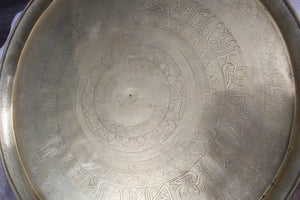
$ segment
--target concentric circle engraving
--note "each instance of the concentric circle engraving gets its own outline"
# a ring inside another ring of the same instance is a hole
[[[125,151],[135,151],[151,147],[159,143],[171,135],[180,119],[182,118],[185,100],[184,84],[181,72],[179,68],[172,58],[162,51],[148,45],[126,44],[113,51],[110,58],[113,62],[106,63],[103,58],[101,64],[90,71],[85,79],[80,80],[80,83],[86,87],[79,87],[77,94],[82,95],[78,99],[79,115],[83,116],[84,122],[83,127],[88,127],[95,137],[102,142],[105,142],[113,149]],[[92,112],[94,115],[84,115]],[[107,60],[109,56],[103,56]]]
[[[235,185],[247,182],[234,176],[236,172],[249,175],[257,170],[253,162],[259,155],[252,151],[249,161],[245,159],[247,143],[256,144],[256,138],[262,137],[260,128],[264,122],[259,116],[264,112],[281,113],[274,109],[274,104],[266,105],[273,95],[283,97],[280,92],[271,87],[266,89],[267,98],[263,95],[264,87],[261,73],[271,73],[279,66],[279,62],[262,59],[255,61],[256,55],[243,55],[241,45],[237,40],[244,37],[233,35],[229,27],[236,31],[232,24],[227,25],[218,16],[195,0],[158,0],[116,0],[112,1],[101,1],[101,6],[95,1],[89,1],[86,6],[73,10],[68,19],[72,25],[72,30],[64,30],[63,34],[70,40],[59,40],[54,45],[53,56],[59,61],[45,67],[45,72],[39,87],[39,104],[40,120],[52,137],[39,150],[39,155],[57,165],[68,181],[90,200],[106,199],[115,200],[173,200],[216,199],[235,199],[230,197]],[[254,88],[249,87],[252,82],[248,75],[249,66],[253,66],[258,76],[250,77],[258,80]],[[219,193],[214,190],[217,185],[229,185]],[[220,3],[204,1],[211,8]],[[264,80],[275,80],[272,74]],[[271,124],[275,133],[275,119]],[[228,181],[224,175],[234,177]],[[268,67],[260,69],[259,63]]]
[[[95,109],[99,119],[109,131],[119,135],[134,134],[134,132],[144,132],[131,130],[125,131],[126,127],[136,127],[139,125],[143,126],[143,129],[147,129],[147,124],[151,123],[155,128],[162,119],[167,111],[170,96],[168,83],[162,72],[156,68],[155,64],[148,61],[140,60],[133,60],[129,59],[115,64],[114,68],[104,72],[95,89],[94,102]],[[154,120],[159,122],[154,123],[152,121]]]
[[[93,177],[101,184],[108,185],[135,190],[140,187],[160,188],[165,185],[174,189],[182,184],[180,180],[187,174],[194,176],[193,181],[197,181],[199,175],[197,169],[200,161],[207,153],[220,130],[227,128],[224,121],[225,116],[235,111],[239,107],[240,112],[230,118],[235,118],[245,112],[246,97],[237,93],[239,87],[244,87],[245,78],[243,72],[243,68],[238,66],[242,56],[232,36],[223,23],[216,22],[208,24],[210,31],[196,26],[198,18],[187,18],[188,15],[195,16],[197,12],[186,13],[182,16],[176,16],[163,12],[154,14],[151,10],[154,5],[146,3],[144,8],[134,8],[136,16],[126,12],[116,17],[108,18],[101,23],[92,28],[92,32],[98,29],[97,35],[103,37],[96,37],[90,33],[82,33],[84,40],[78,39],[73,54],[74,59],[72,67],[63,69],[64,78],[60,79],[61,89],[57,90],[57,108],[66,110],[56,114],[62,136],[70,147],[75,145],[67,138],[74,138],[74,131],[81,141],[73,152],[79,164],[88,163],[89,173],[100,175]],[[74,112],[79,126],[71,130],[68,124],[73,122]],[[64,90],[71,87],[76,84],[74,95],[69,95],[72,91]],[[79,72],[75,77],[72,72],[74,68]],[[238,82],[232,79],[236,75],[240,76]],[[215,95],[223,96],[216,99]],[[232,63],[234,57],[238,58]],[[87,153],[91,159],[86,158]]]
[[[125,63],[116,63],[116,67],[108,72],[105,72],[95,88],[95,108],[99,119],[108,131],[112,132],[117,135],[128,135],[133,136],[153,130],[161,121],[167,112],[170,99],[169,86],[164,74],[151,62],[142,60],[126,60]]]

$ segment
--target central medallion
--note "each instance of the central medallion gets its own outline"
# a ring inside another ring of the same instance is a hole
[[[172,134],[181,118],[183,113],[185,98],[185,92],[183,80],[180,69],[170,56],[160,49],[147,45],[131,43],[127,43],[116,47],[109,55],[103,56],[101,63],[92,68],[89,73],[81,78],[78,94],[81,94],[78,113],[80,118],[81,125],[85,133],[97,138],[101,142],[106,144],[112,149],[124,152],[136,152],[145,150],[151,148],[165,140]]]
[[[170,101],[170,93],[168,81],[163,72],[156,64],[151,61],[131,58],[125,58],[118,61],[111,67],[106,70],[100,78],[96,86],[94,94],[94,105],[99,120],[106,129],[116,135],[138,136],[154,130],[165,117]]]

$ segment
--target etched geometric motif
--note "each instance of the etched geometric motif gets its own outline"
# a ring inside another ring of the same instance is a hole
[[[207,9],[194,0],[130,0],[125,3],[121,1],[107,1],[100,9],[119,9],[118,14],[104,16],[99,24],[92,19],[88,28],[82,29],[82,22],[76,20],[86,20],[87,15],[75,17],[74,30],[81,30],[72,35],[77,45],[70,47],[72,61],[63,67],[59,66],[60,75],[54,101],[55,113],[51,113],[51,125],[56,135],[51,143],[40,148],[41,157],[51,158],[61,168],[66,171],[69,178],[90,200],[176,200],[197,199],[204,191],[203,183],[209,171],[203,167],[202,161],[208,153],[215,156],[222,147],[213,144],[219,134],[229,133],[237,142],[242,130],[229,126],[228,120],[234,121],[242,126],[248,125],[247,110],[248,96],[239,90],[247,91],[246,67],[242,65],[243,58],[239,45],[227,27]],[[42,95],[47,95],[48,90],[41,90]],[[70,127],[66,125],[75,121],[76,125]],[[73,15],[78,15],[89,12],[85,10]],[[75,135],[78,141],[68,140]],[[64,108],[64,112],[59,112],[60,108]],[[76,76],[69,72],[76,71]],[[86,52],[93,52],[87,56]],[[47,113],[43,107],[42,112]]]
[[[77,93],[82,95],[79,103],[82,109],[82,113],[77,114],[83,115],[88,128],[101,142],[105,142],[113,147],[120,148],[124,146],[132,151],[148,148],[168,138],[175,128],[182,117],[185,103],[185,90],[182,75],[176,63],[164,52],[148,45],[128,44],[116,47],[112,52],[110,57],[104,56],[100,64],[91,70],[85,80],[80,80],[86,87]]]

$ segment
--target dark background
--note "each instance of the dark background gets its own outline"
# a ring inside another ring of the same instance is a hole
[[[17,12],[22,11],[28,2],[28,0],[0,0],[0,46],[1,48],[6,40],[7,36],[9,33],[11,21],[12,21],[14,17]]]
[[[1,48],[4,44],[10,31],[11,23],[13,19],[16,14],[24,9],[29,0],[0,0],[0,46]],[[0,200],[16,200],[16,199],[8,183],[4,173],[3,168],[0,161]],[[299,15],[300,11],[300,0],[290,0],[293,5],[294,5],[295,9],[298,13]],[[299,185],[293,196],[290,200],[300,200],[300,183]]]

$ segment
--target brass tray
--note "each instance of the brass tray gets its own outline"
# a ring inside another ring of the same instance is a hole
[[[299,101],[300,37],[299,22],[288,2],[281,0],[61,0],[36,0],[30,2],[9,39],[1,64],[0,97],[1,156],[8,178],[19,199],[80,200],[208,200],[288,199],[297,183],[300,167]]]

